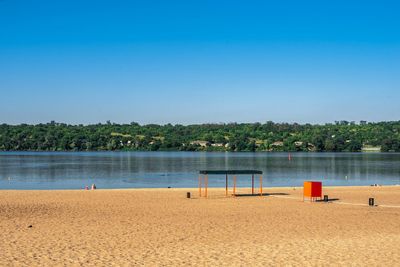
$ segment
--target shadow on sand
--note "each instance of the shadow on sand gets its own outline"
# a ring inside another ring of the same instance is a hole
[[[328,201],[325,201],[327,202],[331,202],[341,200],[338,198],[328,198]],[[325,202],[324,200],[325,199],[319,199],[321,200],[316,200],[316,202]]]
[[[237,194],[234,196],[239,197],[254,197],[259,196],[261,195],[256,193],[254,194]],[[262,196],[269,196],[278,195],[278,196],[280,195],[285,196],[290,194],[284,193],[263,193]]]

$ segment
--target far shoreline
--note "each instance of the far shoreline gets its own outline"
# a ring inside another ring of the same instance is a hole
[[[280,153],[289,153],[313,154],[311,153],[322,154],[328,153],[337,154],[341,153],[352,154],[400,154],[400,152],[392,151],[383,152],[381,151],[192,151],[170,150],[159,150],[155,151],[145,150],[83,150],[79,151],[63,150],[56,151],[36,150],[0,150],[0,153],[103,153],[108,152],[112,153],[116,152],[119,153],[124,152],[129,153],[134,152],[163,153],[167,152],[178,153],[222,153],[255,153],[253,154],[262,153],[269,153],[273,154]]]

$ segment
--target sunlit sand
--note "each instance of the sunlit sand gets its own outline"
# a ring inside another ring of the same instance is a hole
[[[136,265],[155,266],[178,265],[225,266],[290,265],[306,266],[321,265],[383,265],[392,266],[400,261],[400,187],[394,186],[380,187],[325,187],[323,193],[329,196],[332,202],[302,202],[302,188],[264,188],[264,193],[271,194],[263,197],[257,196],[225,197],[225,189],[209,189],[209,198],[198,198],[196,189],[152,189],[73,191],[0,191],[0,266],[102,265],[107,266]],[[368,200],[372,196],[375,200],[377,207],[368,207]],[[238,189],[237,193],[248,194],[250,189]],[[185,198],[188,191],[192,193],[193,199]]]

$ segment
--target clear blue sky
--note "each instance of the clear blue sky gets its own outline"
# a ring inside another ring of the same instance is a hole
[[[183,124],[213,122],[264,122],[270,120],[278,122],[323,123],[337,120],[362,121],[400,120],[400,4],[396,1],[178,1],[40,1],[0,0],[0,123],[38,123],[52,120],[69,123],[125,122],[154,123],[178,123]]]

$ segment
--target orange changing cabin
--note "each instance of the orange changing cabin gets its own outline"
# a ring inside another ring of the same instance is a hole
[[[306,181],[304,182],[303,197],[303,202],[306,197],[312,201],[314,201],[318,198],[321,199],[322,197],[322,182],[310,181]]]

